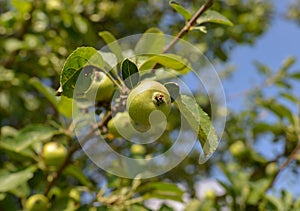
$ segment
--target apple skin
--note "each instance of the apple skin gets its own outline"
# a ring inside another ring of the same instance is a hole
[[[102,102],[110,102],[114,93],[115,89],[113,82],[110,79],[105,73],[101,72],[96,72],[93,80],[92,83],[86,92],[85,95],[88,99],[91,99],[95,98],[95,101]]]
[[[144,146],[140,144],[133,144],[130,149],[131,153],[135,155],[144,155],[146,153],[146,149],[145,146]]]
[[[244,156],[246,154],[247,150],[246,146],[245,146],[244,142],[243,142],[240,140],[239,140],[234,143],[230,145],[229,149],[232,155],[236,157]]]
[[[42,158],[44,162],[46,165],[47,166],[60,167],[58,166],[62,165],[67,156],[67,150],[64,146],[64,145],[58,142],[48,142],[43,146],[42,153]]]
[[[122,136],[119,132],[117,128],[126,130],[126,134],[130,133],[130,131],[128,129],[131,123],[131,120],[129,116],[128,112],[119,112],[110,120],[109,121],[107,125],[109,133],[113,135],[113,136],[117,138],[118,137],[122,137]]]
[[[80,193],[81,192],[77,189],[74,188],[70,190],[69,194],[69,198],[73,200],[75,202],[80,202],[81,198]]]
[[[149,119],[150,115],[153,111],[160,111],[167,117],[171,109],[171,102],[170,95],[167,89],[160,83],[156,81],[148,80],[144,80],[129,93],[126,103],[126,107],[130,117],[135,122],[142,125],[150,125]],[[161,120],[157,120],[158,123]]]
[[[265,171],[267,176],[273,176],[279,171],[278,164],[276,162],[272,162],[270,163],[266,166]]]
[[[49,201],[47,197],[41,194],[36,194],[31,196],[27,199],[26,204],[26,206],[25,204],[27,210],[30,211],[47,211],[48,209]]]

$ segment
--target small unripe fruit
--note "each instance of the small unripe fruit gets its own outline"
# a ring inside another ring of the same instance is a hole
[[[214,190],[210,190],[210,189],[206,191],[205,194],[205,198],[210,200],[214,200],[216,198],[216,194]]]
[[[132,154],[137,155],[144,155],[146,153],[146,149],[143,145],[139,144],[133,144],[130,149]]]
[[[85,96],[89,99],[93,99],[93,97],[96,101],[103,102],[110,102],[112,98],[113,94],[115,90],[114,85],[113,83],[105,73],[101,72],[97,72],[94,74],[96,74],[94,79],[88,90],[86,91]]]
[[[271,176],[275,175],[276,174],[278,170],[278,166],[276,162],[271,162],[273,163],[270,163],[267,165],[265,170],[266,174],[266,175]]]
[[[58,167],[63,163],[66,158],[67,154],[67,151],[63,144],[62,144],[58,142],[48,142],[43,146],[42,153],[42,158],[47,166]]]
[[[47,196],[50,200],[54,200],[61,197],[62,193],[61,189],[57,187],[52,187]]]
[[[243,155],[243,153],[244,155],[246,151],[246,147],[245,144],[241,141],[236,141],[235,143],[231,144],[230,148],[229,149],[232,155],[238,157]]]
[[[48,210],[48,205],[49,203],[48,198],[41,194],[37,194],[30,196],[27,200],[25,205],[27,210],[30,211],[44,211]]]
[[[69,198],[73,200],[75,202],[80,202],[81,196],[80,195],[80,191],[77,189],[74,188],[70,190],[69,194]]]
[[[152,112],[157,111],[161,112],[165,115],[166,119],[171,109],[171,102],[170,95],[168,91],[161,83],[154,81],[148,80],[143,81],[129,93],[126,104],[127,110],[132,120],[139,124],[144,125],[150,125],[149,119]],[[158,123],[162,121],[161,115],[156,115],[154,120]]]
[[[109,134],[113,135],[115,139],[116,138],[121,138],[130,139],[134,136],[135,132],[134,124],[131,119],[128,113],[129,112],[119,112],[110,120],[109,121],[107,125]]]

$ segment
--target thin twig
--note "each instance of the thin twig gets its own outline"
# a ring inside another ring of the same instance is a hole
[[[193,16],[185,25],[181,30],[169,44],[163,49],[162,53],[166,53],[167,52],[187,33],[196,22],[199,17],[208,9],[213,5],[213,0],[207,0],[198,10]],[[157,68],[158,64],[159,63],[155,63],[151,69],[153,71]]]
[[[279,171],[281,171],[286,168],[289,164],[289,163],[295,159],[296,155],[300,150],[300,134],[298,138],[298,143],[297,145],[291,153],[285,162],[281,165],[279,169],[281,170]]]
[[[199,9],[194,15],[186,24],[172,41],[164,48],[163,53],[165,53],[173,46],[178,42],[180,38],[182,38],[191,28],[196,22],[199,17],[208,9],[213,5],[213,0],[207,0]]]

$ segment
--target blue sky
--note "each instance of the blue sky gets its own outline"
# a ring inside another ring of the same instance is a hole
[[[236,68],[232,78],[224,82],[224,87],[227,100],[227,104],[229,108],[238,110],[242,109],[245,98],[242,93],[250,89],[259,84],[262,80],[258,74],[252,62],[256,60],[268,66],[274,71],[278,70],[285,59],[289,56],[295,56],[297,59],[297,63],[293,65],[292,70],[296,71],[300,71],[300,26],[290,20],[286,20],[283,16],[285,13],[291,0],[275,0],[274,3],[276,8],[275,17],[269,30],[261,37],[258,40],[254,46],[240,46],[235,49],[232,54],[229,63],[233,64]],[[294,196],[300,196],[299,183],[299,178],[295,178],[287,169],[280,173],[280,174],[276,181],[276,188],[280,188],[284,187],[293,192]],[[268,140],[265,140],[257,145],[256,148],[261,152],[265,151],[267,145],[269,150],[272,145],[277,149],[283,146],[279,144],[276,146]],[[299,98],[299,93],[295,92],[292,94],[296,94]]]
[[[252,62],[256,60],[268,66],[274,71],[278,70],[285,59],[289,56],[294,56],[299,59],[293,67],[292,69],[296,70],[296,69],[300,70],[300,26],[293,22],[285,19],[283,16],[288,8],[288,4],[293,1],[275,0],[274,4],[276,8],[274,19],[270,29],[261,37],[257,41],[254,46],[240,46],[233,50],[230,61],[236,68],[236,70],[232,78],[228,81],[224,82],[224,86],[227,98],[227,103],[230,108],[239,109],[243,100],[243,95],[238,95],[238,97],[231,97],[252,88],[256,85],[258,85],[261,80]]]

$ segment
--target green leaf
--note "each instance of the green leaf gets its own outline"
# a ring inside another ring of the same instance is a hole
[[[169,83],[165,83],[164,85],[167,89],[171,97],[171,102],[174,102],[179,95],[180,93],[180,89],[177,83],[173,82],[167,82]]]
[[[131,89],[136,86],[140,79],[140,78],[137,66],[133,62],[128,59],[125,59],[122,63],[122,77],[127,87]]]
[[[299,99],[294,95],[286,93],[280,93],[281,96],[290,101],[293,103],[298,103],[299,101]]]
[[[289,192],[285,190],[282,190],[282,201],[286,210],[290,210],[293,204],[293,195]]]
[[[201,207],[202,209],[203,202],[200,202],[202,201],[195,199],[193,199],[189,201],[184,210],[185,211],[197,211],[202,210]]]
[[[263,178],[259,180],[254,182],[250,182],[250,192],[247,201],[248,203],[253,205],[257,204],[257,203],[264,195],[271,181],[271,178]]]
[[[138,190],[138,192],[143,193],[144,193],[143,197],[146,199],[154,198],[163,199],[169,199],[182,202],[182,197],[184,192],[176,185],[174,184],[162,182],[152,182],[142,186]]]
[[[114,36],[113,34],[108,31],[101,31],[103,32],[99,32],[99,36],[104,40],[108,47],[111,51],[113,53],[116,55],[117,59],[119,62],[123,60],[122,50],[118,42]]]
[[[190,96],[184,95],[179,95],[181,96],[176,99],[176,104],[184,118],[185,118],[194,131],[198,134],[198,138],[201,144],[202,148],[204,154],[200,156],[199,161],[201,163],[205,162],[205,161],[216,149],[218,145],[218,137],[209,117],[196,102],[194,98]]]
[[[150,211],[150,209],[148,209],[141,204],[134,204],[130,206],[130,210],[133,211]]]
[[[48,140],[57,132],[54,128],[47,126],[39,124],[33,125],[35,124],[31,125],[30,125],[22,129],[16,137],[15,139],[14,146],[14,147],[17,153],[25,149],[35,143],[39,142],[43,142]]]
[[[300,72],[297,72],[290,74],[289,77],[295,79],[300,80]]]
[[[263,133],[271,132],[275,135],[279,135],[284,133],[285,128],[283,124],[278,124],[274,123],[270,124],[263,122],[259,122],[254,125],[252,130],[255,135]]]
[[[79,89],[78,92],[83,92],[87,90],[90,85],[92,81],[91,75],[92,71],[91,67],[95,67],[99,69],[103,69],[105,65],[101,55],[97,51],[97,50],[91,47],[80,47],[73,51],[72,53],[67,59],[65,63],[61,74],[60,81],[61,86],[62,90],[62,94],[72,99],[75,86],[78,78],[79,85],[77,88]],[[84,74],[80,75],[82,70],[85,71]]]
[[[170,1],[169,3],[171,7],[184,17],[185,20],[187,21],[191,19],[192,18],[192,14],[186,9],[181,5],[174,1]]]
[[[174,209],[170,207],[165,204],[161,205],[161,206],[159,210],[160,211],[174,211]]]
[[[274,99],[268,99],[264,100],[258,100],[257,102],[265,108],[271,111],[272,112],[281,119],[286,118],[292,123],[294,123],[294,119],[293,115],[290,110],[285,106],[279,103]]]
[[[265,74],[263,75],[271,76],[272,74],[272,70],[267,66],[258,61],[254,61],[254,64],[257,69],[259,72],[260,73]]]
[[[151,57],[148,59],[143,63],[141,65],[139,69],[141,71],[146,71],[151,69],[157,63],[168,68],[174,69],[175,70],[182,74],[184,74],[191,70],[187,61],[187,60],[177,55],[171,54],[160,54]]]
[[[267,195],[266,195],[262,198],[264,199],[260,205],[261,210],[291,210],[288,208],[286,206],[285,208],[281,199],[275,196]]]
[[[280,70],[278,71],[282,74],[286,74],[287,72],[290,68],[296,61],[296,58],[294,57],[287,57],[289,58],[285,59],[282,65]]]
[[[136,55],[155,54],[161,54],[166,44],[166,39],[164,33],[159,30],[160,29],[154,28],[150,28],[145,32],[137,43],[135,47],[135,53]]]
[[[60,100],[58,103],[57,108],[59,112],[60,113],[69,118],[71,118],[73,113],[72,113],[74,109],[73,110],[73,106],[75,106],[75,104],[73,104],[73,100],[70,98],[64,97],[66,96],[62,96],[61,95]]]
[[[64,171],[64,173],[74,176],[81,184],[88,187],[92,187],[93,185],[88,178],[87,178],[79,167],[74,165],[69,165]]]
[[[209,22],[214,23],[216,23],[224,25],[233,26],[233,23],[224,16],[217,12],[212,10],[208,10],[201,15],[197,20],[197,24],[201,24]]]
[[[38,168],[30,166],[32,167],[30,167],[21,171],[13,173],[9,173],[0,176],[0,192],[6,192],[12,190],[25,183],[30,179],[32,178],[34,174],[32,173]]]
[[[51,102],[54,107],[57,108],[58,102],[58,101],[55,96],[55,92],[54,89],[43,84],[38,78],[34,77],[35,78],[31,78],[29,82],[30,82],[31,86],[32,85],[47,98],[49,102]]]

